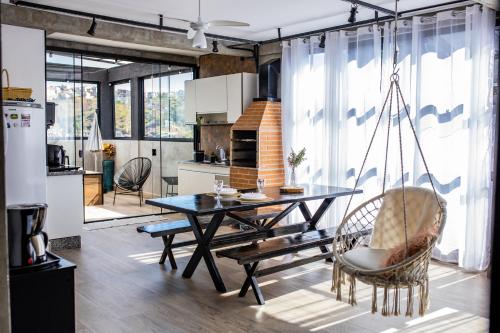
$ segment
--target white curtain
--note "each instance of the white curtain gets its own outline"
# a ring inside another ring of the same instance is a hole
[[[491,221],[490,217],[492,184],[491,179],[495,113],[493,105],[493,68],[495,41],[494,35],[495,13],[485,7],[473,6],[462,12],[451,11],[440,13],[433,17],[417,17],[401,22],[398,28],[398,64],[401,88],[437,190],[448,201],[448,219],[443,237],[434,254],[438,259],[454,262],[469,270],[483,270],[489,265]],[[361,28],[355,31],[340,31],[327,33],[324,52],[315,48],[315,42],[298,40],[283,48],[282,89],[285,152],[304,146],[308,149],[306,165],[299,170],[299,181],[303,182],[352,187],[357,176],[388,87],[393,58],[392,26],[388,22],[381,31],[377,26]],[[355,196],[351,209],[359,202],[381,192],[384,166],[385,138],[388,118],[384,117],[359,182],[364,194]],[[428,179],[410,130],[407,117],[402,113],[404,178],[405,184],[430,187]],[[386,184],[388,188],[401,185],[402,179],[399,164],[399,148],[397,144],[397,118],[393,117]],[[347,199],[337,200],[327,219],[321,222],[327,225],[337,225],[344,213]],[[394,104],[393,115],[398,111]]]

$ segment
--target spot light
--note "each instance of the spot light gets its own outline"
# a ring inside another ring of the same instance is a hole
[[[348,22],[352,24],[352,23],[356,22],[356,15],[358,12],[358,5],[355,3],[353,3],[351,4],[350,15],[348,19]]]
[[[87,34],[88,34],[92,36],[96,35],[95,34],[97,24],[96,21],[95,16],[92,20],[92,22],[88,31],[87,30]]]
[[[212,52],[216,53],[219,52],[218,45],[218,43],[215,39],[212,43],[213,46],[212,51]]]
[[[320,39],[319,48],[325,48],[325,44],[326,34],[322,34],[324,35],[321,35]]]

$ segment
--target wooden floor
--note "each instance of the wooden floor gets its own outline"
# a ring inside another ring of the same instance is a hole
[[[108,192],[104,194],[104,205],[85,206],[85,221],[89,222],[127,217],[161,213],[161,209],[143,203],[142,207],[139,204],[139,199],[137,195],[117,195],[115,205],[113,205],[113,200],[114,192]],[[150,197],[146,194],[144,194],[144,200]]]
[[[472,274],[463,272],[452,265],[433,263],[430,268],[431,306],[426,316],[422,318],[387,318],[369,313],[371,288],[359,283],[357,288],[358,306],[352,307],[348,304],[336,301],[330,292],[331,276],[331,265],[320,262],[261,278],[262,288],[267,303],[263,306],[257,306],[251,292],[244,298],[239,298],[237,294],[244,277],[241,267],[228,259],[216,259],[229,292],[218,294],[214,289],[205,265],[201,264],[191,279],[182,279],[181,274],[194,248],[175,249],[179,270],[175,271],[157,264],[162,248],[161,241],[136,232],[134,224],[115,228],[87,231],[82,236],[82,250],[65,250],[57,253],[79,265],[76,272],[76,304],[78,332],[317,332],[486,332],[488,327],[489,281],[484,274]]]

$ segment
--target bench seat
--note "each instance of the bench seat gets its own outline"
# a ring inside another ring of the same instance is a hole
[[[172,243],[176,234],[191,232],[192,228],[189,220],[185,219],[164,222],[162,223],[144,225],[137,227],[137,232],[142,233],[147,233],[153,238],[161,237],[164,244],[164,249],[159,264],[163,264],[168,256],[172,269],[177,269],[177,267],[172,250],[174,248],[188,246],[197,244],[196,240],[191,240],[182,242]],[[257,209],[232,213],[233,217],[226,217],[222,224],[225,225],[238,225],[242,223],[238,219],[244,219],[250,223],[254,222],[257,226],[261,226],[265,221],[279,214],[279,210],[276,208],[263,210]],[[223,234],[219,240],[219,247],[233,241],[241,240],[243,232],[228,237]],[[204,230],[210,222],[212,216],[204,216],[197,219]],[[266,238],[261,231],[257,236],[253,235],[256,239]],[[217,242],[217,237],[213,240]]]
[[[297,234],[292,236],[270,239],[266,241],[255,244],[222,250],[216,253],[218,257],[225,257],[236,260],[242,265],[275,257],[285,254],[297,252],[307,249],[325,245],[331,244],[334,238],[336,228],[329,228],[331,229],[315,230]]]
[[[239,297],[244,297],[251,286],[258,304],[263,305],[265,301],[257,281],[257,277],[273,274],[277,272],[296,267],[320,260],[331,260],[333,253],[326,246],[332,243],[335,237],[336,228],[327,228],[329,229],[307,231],[289,236],[269,239],[260,243],[221,250],[216,253],[218,257],[224,257],[235,260],[244,267],[247,276],[239,293]],[[259,262],[264,260],[269,259],[283,255],[295,253],[312,248],[319,248],[321,253],[299,259],[286,263],[258,270],[257,269]]]

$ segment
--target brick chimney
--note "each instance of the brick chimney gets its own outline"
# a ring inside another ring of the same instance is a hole
[[[281,119],[281,102],[266,100],[267,101],[257,100],[252,103],[232,127],[231,132],[231,150],[230,185],[235,188],[256,188],[256,179],[261,178],[265,180],[265,186],[283,186],[285,182],[285,176],[283,158]]]

